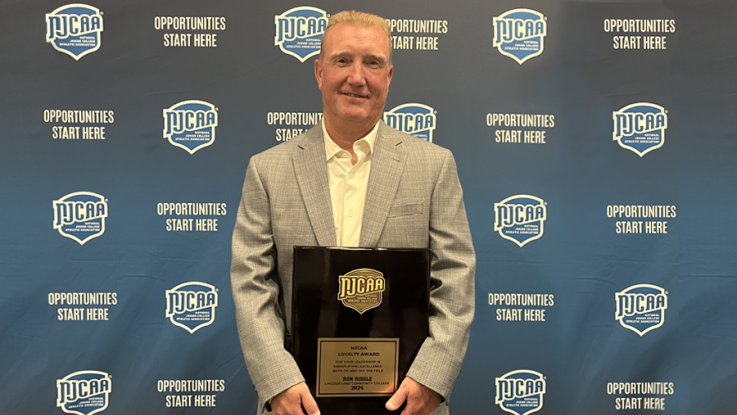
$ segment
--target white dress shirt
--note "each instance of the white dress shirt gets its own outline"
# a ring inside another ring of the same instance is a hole
[[[329,183],[336,236],[337,246],[357,247],[360,239],[361,227],[364,210],[373,149],[377,134],[379,123],[364,137],[353,143],[353,150],[357,156],[357,163],[353,166],[350,152],[342,149],[331,139],[323,123],[323,130],[329,179]]]

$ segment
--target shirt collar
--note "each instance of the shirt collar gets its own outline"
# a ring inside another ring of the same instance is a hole
[[[343,150],[331,139],[325,127],[324,119],[322,122],[323,135],[325,144],[326,156],[326,160],[328,160],[339,152]],[[376,140],[378,129],[380,122],[377,122],[373,129],[364,137],[356,141],[364,140],[369,146],[370,152],[373,152],[373,148]]]

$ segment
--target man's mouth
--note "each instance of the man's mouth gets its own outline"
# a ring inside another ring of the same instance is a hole
[[[350,97],[359,98],[368,98],[368,96],[366,95],[364,95],[352,93],[343,92],[342,94]]]

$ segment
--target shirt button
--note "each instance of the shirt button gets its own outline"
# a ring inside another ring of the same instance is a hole
[[[351,218],[353,217],[353,212],[352,210],[348,212],[348,217]]]

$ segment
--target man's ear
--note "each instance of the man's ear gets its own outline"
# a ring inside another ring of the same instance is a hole
[[[322,91],[322,80],[323,70],[322,65],[319,59],[315,59],[315,76],[318,84],[318,88]]]

